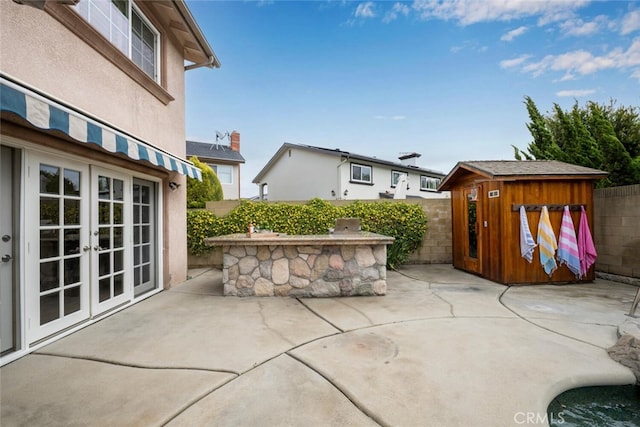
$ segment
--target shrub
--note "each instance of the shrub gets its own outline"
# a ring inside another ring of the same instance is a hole
[[[218,201],[223,199],[223,191],[219,179],[211,167],[205,163],[200,162],[196,156],[192,156],[189,160],[202,171],[202,181],[193,178],[187,177],[187,208],[204,208],[207,201]]]
[[[394,268],[407,261],[411,253],[420,247],[427,229],[427,220],[421,207],[415,204],[383,202],[364,202],[358,201],[343,207],[337,207],[320,199],[314,199],[303,205],[244,201],[224,218],[217,217],[211,212],[204,210],[196,210],[188,211],[187,218],[188,247],[190,252],[195,255],[206,253],[210,248],[204,244],[204,238],[234,233],[245,233],[250,223],[263,228],[269,228],[282,233],[303,235],[328,233],[329,228],[333,227],[337,218],[346,217],[356,217],[360,219],[362,230],[395,237],[394,243],[387,248],[387,263],[390,268]]]

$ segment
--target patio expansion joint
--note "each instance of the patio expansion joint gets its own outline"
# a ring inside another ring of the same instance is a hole
[[[78,360],[83,360],[117,366],[149,370],[166,370],[189,371],[197,371],[213,373],[223,373],[238,376],[242,374],[240,372],[223,369],[216,369],[192,367],[182,366],[183,367],[171,366],[152,366],[121,362],[94,357],[84,356],[76,356],[43,351],[36,351],[31,354],[54,357]]]
[[[502,301],[503,296],[513,287],[508,285],[500,295],[498,299],[501,305],[522,320],[536,327],[541,329],[574,341],[580,342],[591,346],[600,349],[606,350],[606,348],[595,344],[557,331],[547,327],[541,325],[536,323],[532,319],[537,319],[532,317],[531,319],[525,317],[510,307]],[[577,323],[584,323],[582,322],[574,322]]]
[[[391,426],[382,420],[369,410],[368,408],[358,401],[358,399],[322,372],[300,358],[293,354],[287,353],[288,356],[300,363],[323,378],[326,381],[347,399],[356,408],[362,413],[380,426],[386,427]]]

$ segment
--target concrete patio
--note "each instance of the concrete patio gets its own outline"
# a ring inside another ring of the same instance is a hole
[[[193,278],[169,291],[161,293],[0,368],[1,426],[185,426],[204,425],[227,426],[520,426],[528,413],[543,417],[550,400],[567,389],[590,385],[634,384],[635,378],[629,369],[611,360],[605,350],[617,341],[617,325],[626,320],[636,287],[602,280],[582,285],[507,287],[453,269],[450,265],[415,265],[388,274],[387,296],[316,299],[223,297],[220,270],[192,270]]]

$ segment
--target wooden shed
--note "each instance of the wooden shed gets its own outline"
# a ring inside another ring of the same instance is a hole
[[[569,206],[576,233],[578,232],[581,210],[581,206],[585,206],[590,230],[593,234],[593,196],[594,182],[607,176],[607,172],[556,161],[469,161],[459,162],[440,184],[438,189],[451,191],[452,215],[453,266],[503,284],[533,284],[577,282],[576,276],[565,265],[561,266],[550,276],[546,274],[540,262],[539,247],[535,248],[531,264],[520,255],[520,206],[525,205],[527,218],[533,238],[537,241],[537,229],[542,206],[547,206],[552,227],[557,238],[560,230],[564,205]],[[595,275],[592,267],[582,281],[592,281]]]

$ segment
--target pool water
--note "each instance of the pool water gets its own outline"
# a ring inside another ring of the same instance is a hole
[[[586,426],[593,427],[640,427],[640,387],[632,385],[625,386],[608,386],[586,387],[569,390],[556,397],[550,404],[547,411],[550,427],[582,427]]]

